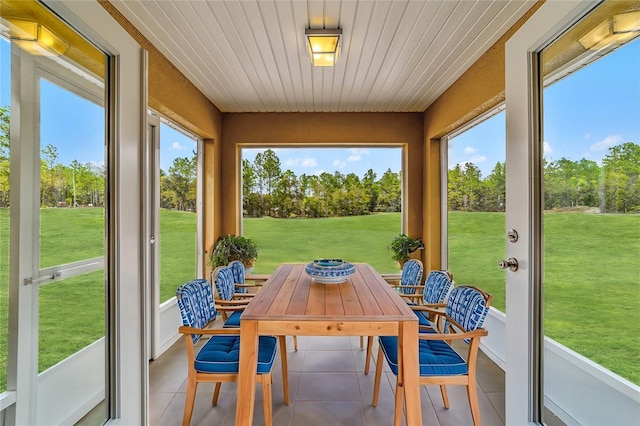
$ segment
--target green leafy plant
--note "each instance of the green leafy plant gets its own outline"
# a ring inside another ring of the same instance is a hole
[[[258,256],[258,248],[255,242],[248,238],[242,236],[230,235],[218,237],[215,243],[210,258],[210,264],[215,267],[220,266],[224,266],[234,260],[239,260],[243,262],[246,267],[251,267]]]
[[[423,249],[424,245],[423,241],[419,238],[414,238],[410,237],[405,234],[399,234],[393,238],[392,242],[388,248],[392,252],[392,256],[393,260],[403,263],[410,258],[410,254],[419,249]]]

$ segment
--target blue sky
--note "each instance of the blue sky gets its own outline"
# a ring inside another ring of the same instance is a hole
[[[564,157],[573,160],[585,158],[600,163],[610,146],[630,141],[640,144],[640,38],[583,69],[545,89],[544,96],[544,156],[551,161]],[[53,101],[43,105],[42,138],[43,146],[50,143],[58,147],[60,154],[59,161],[68,165],[74,158],[81,162],[101,163],[103,159],[102,142],[86,143],[93,140],[102,141],[102,109],[87,102],[80,103],[62,89],[44,84],[45,98]],[[290,169],[297,175],[339,171],[344,174],[353,172],[362,177],[370,167],[380,177],[388,168],[397,173],[401,166],[401,151],[397,148],[323,148],[305,149],[274,149],[280,159],[282,170]],[[451,140],[449,147],[449,167],[471,161],[480,168],[484,178],[489,174],[497,162],[505,160],[505,113],[502,112]],[[166,171],[175,157],[190,156],[195,146],[193,140],[166,126],[162,126],[161,167]],[[4,39],[0,44],[0,105],[10,105],[10,46]],[[243,157],[253,161],[257,150],[243,150]]]
[[[575,161],[583,158],[595,161],[600,164],[609,147],[626,142],[640,143],[640,38],[639,38],[584,68],[546,88],[543,94],[544,122],[544,156],[550,161],[566,158]],[[450,168],[466,162],[472,162],[481,169],[483,177],[487,176],[498,161],[505,162],[505,112],[503,111],[450,141],[448,155]]]

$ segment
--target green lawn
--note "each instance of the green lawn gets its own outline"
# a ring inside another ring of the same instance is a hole
[[[640,383],[640,224],[640,216],[606,215],[574,213],[546,213],[545,218],[545,334],[635,383]],[[386,247],[400,228],[400,214],[380,214],[371,216],[313,219],[244,219],[244,235],[255,240],[261,250],[253,272],[270,273],[282,261],[303,262],[322,257],[339,257],[354,262],[367,261],[381,272],[399,272],[398,267],[391,259]],[[40,287],[40,372],[101,336],[104,329],[104,299],[103,272],[100,271]],[[505,273],[497,268],[497,260],[504,257],[504,214],[452,212],[449,217],[449,233],[450,269],[454,272],[456,284],[474,284],[494,294],[494,307],[504,310]],[[102,209],[43,209],[41,213],[43,239],[48,245],[42,247],[42,266],[50,265],[103,255]],[[176,287],[193,277],[195,269],[195,214],[161,210],[161,301],[173,297]],[[8,211],[0,208],[0,389],[4,388],[7,357]]]

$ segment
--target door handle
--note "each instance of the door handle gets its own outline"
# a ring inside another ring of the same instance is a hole
[[[517,259],[511,257],[506,260],[500,260],[498,263],[499,268],[505,270],[503,269],[508,269],[511,271],[517,271],[518,269],[518,263]]]

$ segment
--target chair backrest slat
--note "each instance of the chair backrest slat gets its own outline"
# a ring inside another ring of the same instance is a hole
[[[404,263],[402,270],[400,284],[402,286],[416,286],[420,285],[423,273],[424,268],[422,262],[416,259],[409,259]],[[412,288],[404,288],[400,287],[400,292],[404,294],[414,294],[416,290]]]
[[[230,300],[234,297],[235,289],[235,284],[232,272],[230,268],[224,266],[216,268],[217,272],[214,276],[214,282],[219,298],[225,300]]]
[[[242,261],[236,260],[231,262],[226,266],[231,270],[234,282],[234,283],[239,284],[245,284],[245,267]],[[244,288],[236,288],[234,292],[241,293],[246,293],[248,289]]]
[[[203,328],[216,317],[216,310],[210,283],[204,279],[194,279],[180,286],[176,291],[177,302],[182,319],[183,325],[196,328]],[[201,335],[192,335],[194,343],[198,341]]]
[[[447,271],[435,270],[430,272],[427,276],[423,293],[423,300],[425,304],[429,304],[444,303],[453,285],[453,283]]]
[[[463,327],[467,331],[472,331],[482,327],[484,321],[489,310],[491,300],[491,296],[477,288],[470,286],[459,286],[452,289],[447,302],[446,310],[446,314],[453,320]]]

